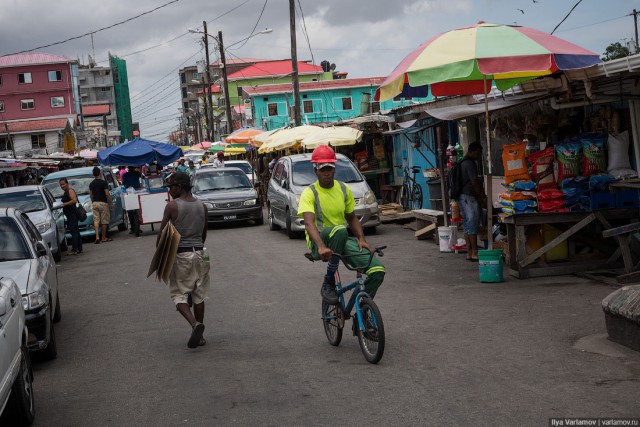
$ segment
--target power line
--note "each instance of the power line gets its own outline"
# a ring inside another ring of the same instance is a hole
[[[171,0],[171,1],[155,8],[151,10],[147,11],[135,16],[109,26],[77,36],[69,38],[65,40],[49,44],[40,46],[34,48],[13,53],[2,56],[4,56],[30,52],[40,49],[49,47],[65,43],[69,41],[81,38],[115,27],[131,21],[165,7],[181,0]]]
[[[578,1],[571,9],[567,14],[562,20],[554,29],[550,34],[553,35],[553,34],[556,30],[570,15],[573,11],[582,1],[583,0],[578,0]]]
[[[237,50],[241,48],[242,48],[253,35],[260,21],[265,9],[268,2],[268,0],[265,0],[263,7],[257,20],[250,34],[245,40],[243,44],[236,48],[234,49]]]

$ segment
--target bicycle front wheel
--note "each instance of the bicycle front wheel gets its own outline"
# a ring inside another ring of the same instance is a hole
[[[361,350],[366,360],[370,363],[375,364],[379,362],[383,356],[385,344],[385,337],[382,317],[378,308],[371,298],[364,298],[361,302],[360,306],[362,319],[365,329],[363,332],[358,328],[357,334]]]
[[[322,304],[322,317],[324,330],[328,340],[331,345],[338,346],[341,342],[344,323],[341,319],[342,313],[339,305],[331,305],[324,302]]]
[[[422,209],[423,201],[423,194],[422,189],[420,185],[416,183],[413,187],[412,202],[413,200],[413,209]]]
[[[409,209],[409,199],[410,195],[409,188],[408,184],[403,184],[400,195],[400,203],[402,207],[405,211]]]

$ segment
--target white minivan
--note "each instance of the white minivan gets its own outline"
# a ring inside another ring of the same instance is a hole
[[[302,191],[317,179],[311,160],[311,153],[307,153],[281,157],[273,169],[273,174],[269,182],[267,194],[268,222],[270,230],[276,230],[281,227],[285,228],[289,237],[294,238],[302,237],[305,228],[302,218],[297,216],[297,211]],[[350,187],[356,201],[355,213],[366,232],[373,233],[380,222],[379,210],[376,197],[363,176],[349,159],[341,154],[337,154],[335,179],[343,182]]]

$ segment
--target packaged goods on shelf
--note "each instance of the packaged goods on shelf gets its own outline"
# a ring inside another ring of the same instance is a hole
[[[555,146],[557,171],[557,180],[559,181],[580,175],[580,162],[582,154],[582,148],[580,142],[567,142]]]
[[[526,143],[522,142],[503,146],[502,158],[505,174],[505,183],[508,184],[515,181],[522,180],[529,180],[530,178],[526,161]]]
[[[607,171],[607,166],[605,146],[607,135],[603,136],[596,136],[584,137],[581,139],[583,155],[582,174],[584,176],[588,176],[595,174],[603,173]]]
[[[528,157],[527,159],[531,166],[531,179],[536,182],[539,189],[550,188],[555,188],[556,186],[553,164],[555,159],[554,151],[553,147],[549,147],[541,151],[535,152]]]

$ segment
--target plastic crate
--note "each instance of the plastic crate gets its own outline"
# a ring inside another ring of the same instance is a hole
[[[592,191],[590,195],[590,206],[591,210],[595,210],[615,208],[616,206],[616,198],[614,193],[607,191]]]
[[[615,193],[616,203],[616,208],[640,208],[640,202],[639,191],[634,189],[630,189],[628,190],[619,191]]]

